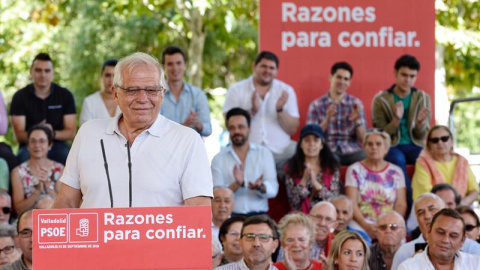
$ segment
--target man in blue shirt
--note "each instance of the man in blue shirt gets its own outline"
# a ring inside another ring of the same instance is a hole
[[[279,188],[273,155],[267,148],[250,142],[248,137],[250,132],[250,115],[247,111],[240,108],[234,108],[226,113],[226,126],[230,134],[231,143],[213,158],[211,165],[214,186],[220,186],[229,187],[235,194],[234,199],[233,214],[239,214],[249,216],[259,214],[265,214],[268,210],[268,199],[276,196]]]
[[[210,119],[210,111],[206,95],[201,89],[185,82],[184,77],[186,66],[185,54],[182,49],[176,46],[169,46],[162,52],[162,60],[167,78],[167,89],[164,98],[161,110],[161,114],[167,118],[181,124],[192,128],[203,136],[209,136],[212,131]]]

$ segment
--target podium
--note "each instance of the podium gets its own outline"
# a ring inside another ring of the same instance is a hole
[[[37,270],[50,269],[61,270],[65,269],[74,270],[95,269],[110,270],[117,269],[211,269],[211,208],[207,206],[191,207],[176,207],[115,208],[33,210],[33,269]]]

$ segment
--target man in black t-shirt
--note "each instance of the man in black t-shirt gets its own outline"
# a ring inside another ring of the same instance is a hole
[[[65,162],[70,148],[64,142],[73,139],[76,131],[76,112],[74,100],[72,93],[67,89],[60,86],[52,82],[54,70],[52,61],[49,55],[45,53],[40,53],[34,59],[31,66],[30,72],[33,82],[22,89],[18,90],[13,97],[10,112],[12,124],[16,138],[20,145],[18,155],[19,161],[23,162],[29,159],[30,155],[26,147],[28,129],[29,130],[33,125],[41,123],[48,125],[54,132],[54,144],[49,152],[48,157],[65,165]]]

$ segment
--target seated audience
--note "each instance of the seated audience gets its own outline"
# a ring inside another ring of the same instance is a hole
[[[277,269],[272,263],[272,255],[278,247],[278,241],[277,236],[278,234],[276,225],[274,221],[266,215],[255,215],[257,216],[252,216],[246,219],[241,230],[240,246],[241,246],[243,253],[243,259],[237,262],[231,263],[215,268],[219,270],[240,269],[262,269],[273,270]]]
[[[431,128],[427,135],[427,143],[426,148],[420,153],[415,166],[415,173],[412,180],[413,198],[415,201],[418,196],[431,190],[433,185],[447,183],[453,186],[461,198],[460,205],[470,205],[478,198],[479,187],[475,177],[466,159],[460,155],[453,152],[453,137],[451,131],[445,126],[438,125]]]
[[[335,206],[337,214],[337,226],[335,230],[335,235],[342,231],[346,230],[358,233],[363,237],[366,242],[368,246],[371,246],[371,239],[367,233],[361,230],[357,230],[353,228],[349,225],[353,218],[353,204],[351,200],[347,196],[343,195],[338,195],[330,199],[330,202]]]
[[[213,198],[211,207],[212,209],[212,238],[218,238],[219,229],[224,221],[230,217],[232,212],[233,206],[234,196],[232,191],[227,187],[214,187],[213,192],[214,198]]]
[[[244,215],[248,216],[261,214],[265,214],[268,210],[268,199],[276,196],[279,188],[274,160],[271,152],[265,147],[249,141],[250,127],[250,114],[245,110],[238,108],[234,108],[226,113],[226,127],[230,134],[231,143],[213,158],[211,165],[214,186],[221,186],[228,187],[235,193],[234,200],[233,213],[237,215]]]
[[[74,139],[76,131],[76,109],[73,95],[69,90],[58,85],[52,82],[54,71],[52,59],[45,53],[41,53],[34,57],[30,70],[33,83],[17,91],[13,96],[10,108],[11,121],[15,136],[19,144],[18,156],[19,162],[24,162],[30,158],[26,145],[27,141],[27,134],[31,127],[38,124],[45,124],[52,130],[54,139],[47,157],[61,163],[65,164],[70,148],[65,142]]]
[[[63,165],[47,158],[48,151],[52,147],[53,139],[53,135],[51,129],[45,125],[34,125],[29,131],[27,137],[27,146],[30,153],[30,159],[21,164],[13,171],[11,176],[14,207],[16,212],[20,213],[33,208],[38,198],[42,194],[49,194],[56,195],[59,189],[60,183],[57,181],[60,177],[63,171]]]
[[[404,175],[401,169],[397,166],[384,160],[384,158],[390,146],[390,137],[386,132],[376,129],[368,130],[364,138],[364,145],[367,157],[364,161],[357,162],[349,166],[346,174],[345,193],[354,204],[354,212],[352,226],[357,229],[362,229],[366,231],[372,239],[376,239],[376,227],[375,225],[380,214],[393,210],[404,216],[407,210],[405,183]]]
[[[212,269],[216,268],[216,267],[220,266],[223,256],[222,251],[222,247],[217,237],[212,237]]]
[[[33,221],[32,210],[28,210],[20,215],[17,225],[17,231],[18,235],[15,236],[15,240],[18,247],[22,250],[22,256],[11,264],[0,266],[0,270],[31,270],[33,265],[32,254],[32,242]]]
[[[21,251],[15,246],[14,238],[17,234],[15,226],[8,224],[0,224],[0,265],[5,265],[10,264],[17,260],[21,257]]]
[[[347,166],[357,161],[365,159],[365,153],[360,143],[364,136],[366,129],[366,122],[363,108],[363,104],[361,100],[347,93],[349,87],[353,76],[353,69],[351,65],[345,62],[337,62],[331,67],[330,88],[328,93],[314,101],[310,104],[307,119],[307,124],[318,124],[324,132],[326,143],[340,160],[341,164]]]
[[[11,221],[10,220],[12,209],[12,202],[11,197],[6,191],[2,190],[0,190],[0,210],[1,208],[0,215],[0,224],[7,224]]]
[[[360,270],[369,270],[368,259],[369,261],[370,251],[366,243],[360,235],[354,232],[347,231],[343,231],[337,235],[332,243],[332,247],[329,253],[328,257],[328,261],[327,270],[349,270],[353,269]]]
[[[274,264],[279,270],[295,269],[318,270],[322,270],[322,263],[316,260],[311,259],[310,256],[315,240],[315,225],[312,220],[302,213],[288,214],[281,220],[279,226],[280,236],[280,240],[284,253],[283,261],[279,261]]]
[[[400,264],[413,256],[419,250],[424,250],[426,243],[425,243],[428,238],[428,234],[430,230],[433,216],[440,210],[445,208],[445,202],[439,197],[432,193],[427,193],[420,195],[414,205],[415,213],[419,224],[419,228],[421,232],[420,236],[413,240],[402,245],[397,251],[394,256],[392,267],[393,270],[397,269]],[[471,254],[480,255],[480,245],[472,240],[466,239],[462,247],[462,251]]]
[[[430,98],[428,94],[421,90],[414,88],[415,83],[420,67],[420,63],[414,56],[408,55],[403,55],[397,59],[394,66],[395,82],[392,86],[376,95],[373,101],[372,108],[372,127],[384,129],[391,136],[392,146],[389,150],[385,160],[399,166],[404,172],[407,191],[408,206],[412,205],[412,191],[410,179],[406,169],[406,164],[415,164],[417,158],[424,145],[424,140],[430,124],[431,111]]]
[[[273,154],[277,170],[281,171],[286,162],[292,157],[295,151],[296,142],[291,140],[291,136],[296,133],[300,124],[300,120],[296,94],[293,88],[289,85],[275,78],[278,72],[279,66],[279,60],[277,56],[271,52],[265,51],[261,51],[257,56],[252,66],[253,74],[248,78],[234,84],[228,89],[225,99],[223,110],[224,115],[233,108],[239,107],[249,112],[252,120],[251,137],[251,141],[259,145],[263,145],[270,150]]]
[[[116,102],[112,93],[113,80],[114,74],[114,69],[119,60],[113,59],[108,59],[102,64],[101,72],[102,90],[94,93],[88,96],[84,99],[81,111],[80,118],[80,125],[91,119],[104,119],[113,117],[117,115],[121,112]]]
[[[293,210],[309,213],[311,206],[320,201],[327,200],[341,193],[341,187],[339,165],[330,150],[324,139],[322,129],[316,123],[303,127],[300,133],[300,139],[297,145],[295,154],[284,167],[286,188],[290,204]]]
[[[379,215],[377,229],[378,242],[370,248],[371,252],[369,262],[370,270],[390,270],[395,252],[397,251],[405,240],[406,234],[405,222],[403,217],[395,211],[390,211],[390,212]]]
[[[421,269],[451,269],[474,270],[478,269],[480,262],[480,256],[471,255],[460,251],[466,239],[465,230],[465,224],[461,215],[456,211],[452,209],[442,209],[434,215],[429,231],[427,241],[428,245],[421,253],[417,253],[414,257],[408,259],[399,265],[398,270]]]
[[[233,262],[239,261],[243,258],[243,254],[242,249],[240,245],[241,231],[243,224],[246,218],[242,216],[235,216],[231,217],[224,221],[220,228],[218,237],[223,247],[223,256],[220,265],[224,265]]]
[[[467,206],[459,206],[459,207],[455,209],[461,214],[464,220],[465,224],[465,226],[466,234],[468,238],[474,240],[472,241],[480,242],[480,220],[478,216],[474,210]]]

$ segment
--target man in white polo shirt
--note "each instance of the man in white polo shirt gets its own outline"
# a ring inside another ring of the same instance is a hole
[[[480,258],[479,256],[461,252],[460,250],[466,239],[465,228],[465,223],[462,217],[456,210],[445,208],[436,213],[432,220],[432,223],[429,231],[427,240],[428,244],[424,251],[405,261],[399,265],[398,270],[448,269],[461,270],[474,270],[479,269],[480,263]]]
[[[144,53],[135,53],[120,60],[115,68],[114,83],[112,90],[114,97],[122,112],[118,117],[110,119],[89,121],[80,128],[68,157],[61,181],[61,188],[53,208],[129,207],[196,205],[211,205],[213,185],[208,159],[204,145],[199,134],[193,130],[169,120],[159,114],[165,91],[164,74],[158,60]]]
[[[252,67],[253,71],[253,75],[246,79],[236,83],[229,88],[223,109],[224,115],[231,109],[237,107],[241,108],[250,112],[251,118],[251,126],[250,141],[254,143],[264,145],[273,153],[275,161],[277,165],[277,170],[281,170],[286,161],[295,153],[296,142],[292,141],[290,137],[297,131],[300,123],[296,95],[294,89],[289,85],[274,78],[277,74],[279,65],[279,61],[276,55],[270,52],[262,51],[256,58],[255,62]]]

